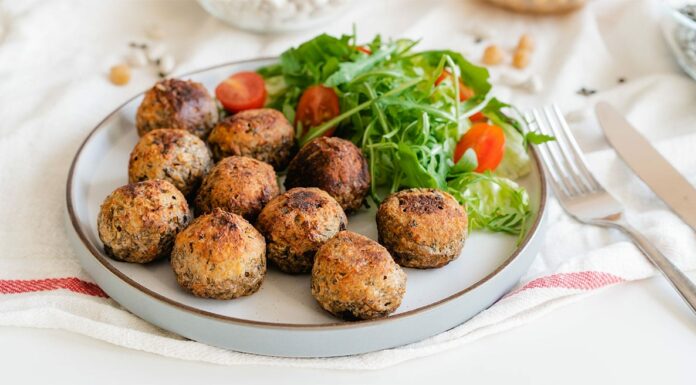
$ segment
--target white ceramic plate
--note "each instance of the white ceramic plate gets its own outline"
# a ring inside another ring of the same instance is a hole
[[[197,298],[180,288],[167,260],[145,265],[130,264],[113,260],[106,256],[96,231],[96,220],[101,202],[114,189],[127,183],[127,166],[130,151],[138,139],[134,124],[136,110],[142,98],[142,93],[127,102],[107,117],[89,135],[75,156],[67,183],[68,228],[83,267],[110,296],[132,312],[161,327],[197,341],[233,350],[268,355],[300,357],[338,356],[372,351],[414,342],[454,327],[491,305],[515,285],[536,254],[542,237],[546,185],[534,153],[531,174],[519,182],[528,189],[534,213],[530,229],[518,247],[515,237],[483,232],[472,232],[459,259],[442,268],[430,270],[406,269],[408,276],[407,290],[402,304],[394,314],[384,319],[355,322],[339,321],[321,309],[311,295],[309,275],[285,275],[271,267],[260,290],[252,296],[226,301]],[[183,76],[203,83],[211,90],[224,78],[237,71],[254,69],[272,62],[272,58],[221,65]],[[376,239],[375,211],[364,209],[349,218],[349,229]]]

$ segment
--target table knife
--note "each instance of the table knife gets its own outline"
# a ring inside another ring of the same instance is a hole
[[[686,223],[696,231],[696,190],[631,124],[613,107],[609,103],[599,102],[595,108],[597,117],[607,139],[627,165]]]

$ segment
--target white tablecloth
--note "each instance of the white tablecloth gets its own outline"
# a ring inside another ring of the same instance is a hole
[[[186,341],[146,324],[104,297],[78,265],[63,226],[64,185],[70,160],[84,137],[99,120],[121,102],[155,82],[155,70],[137,71],[129,86],[113,87],[105,77],[110,66],[123,60],[129,41],[141,39],[149,26],[156,23],[165,31],[164,41],[179,63],[178,73],[233,60],[273,55],[316,34],[317,31],[263,37],[233,29],[206,15],[194,2],[0,1],[3,34],[0,38],[0,189],[0,242],[4,245],[0,260],[0,288],[0,324],[66,329],[128,347],[180,358],[229,364],[256,363],[318,367],[377,368],[455,347],[477,338],[514,327],[611,284],[647,277],[655,272],[634,247],[616,233],[576,224],[552,201],[548,240],[525,280],[517,299],[508,298],[458,329],[411,346],[362,356],[328,360],[283,360],[232,353]],[[496,92],[523,109],[555,102],[574,117],[573,128],[599,180],[628,206],[630,219],[659,247],[685,269],[696,269],[696,237],[623,164],[607,146],[589,110],[595,100],[608,100],[621,109],[693,183],[696,179],[696,133],[694,129],[696,84],[679,71],[658,31],[656,3],[648,1],[593,1],[579,13],[547,18],[515,15],[471,1],[390,1],[367,2],[322,30],[334,34],[349,32],[355,20],[359,36],[367,39],[376,34],[422,38],[422,48],[453,48],[479,59],[484,44],[476,44],[472,34],[480,33],[509,50],[523,31],[534,36],[537,47],[526,74],[538,74],[546,85],[539,95],[501,86]],[[500,79],[515,72],[506,67],[493,69],[494,77]],[[582,86],[599,92],[590,98],[576,94]]]

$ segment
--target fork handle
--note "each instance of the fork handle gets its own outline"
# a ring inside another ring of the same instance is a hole
[[[666,277],[696,315],[696,285],[675,265],[643,236],[640,232],[624,221],[620,221],[623,223],[616,223],[617,227],[630,237],[638,247],[661,273]]]

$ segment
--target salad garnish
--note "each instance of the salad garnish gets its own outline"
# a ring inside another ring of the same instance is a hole
[[[471,228],[520,235],[524,233],[530,208],[527,192],[514,181],[531,171],[526,145],[544,142],[553,138],[536,133],[523,133],[520,123],[509,114],[514,108],[488,95],[491,88],[487,69],[470,63],[461,54],[451,50],[415,51],[418,41],[408,39],[384,40],[379,35],[366,44],[359,44],[354,33],[337,37],[323,34],[283,53],[278,62],[260,69],[258,73],[264,78],[267,92],[266,106],[282,111],[290,121],[296,124],[298,141],[302,145],[319,136],[334,135],[349,139],[361,148],[367,157],[372,178],[371,198],[376,205],[388,194],[402,189],[415,187],[434,188],[450,192],[467,210]]]

